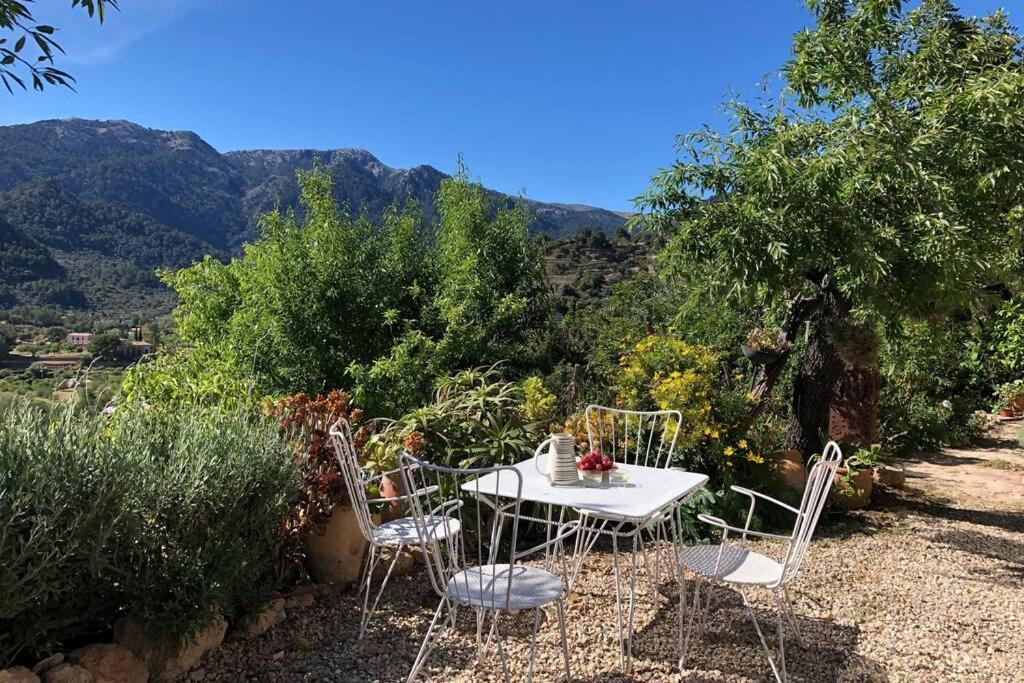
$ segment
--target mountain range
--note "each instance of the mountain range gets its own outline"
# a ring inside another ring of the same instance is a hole
[[[433,216],[434,196],[446,174],[426,164],[409,169],[390,168],[365,150],[252,150],[221,153],[193,132],[152,130],[130,122],[69,119],[0,127],[0,309],[16,310],[22,316],[34,309],[76,310],[104,316],[151,316],[168,312],[174,299],[154,275],[156,268],[180,268],[208,254],[225,259],[258,236],[256,217],[279,203],[283,208],[297,205],[296,170],[311,168],[316,158],[331,173],[337,202],[374,219],[393,203],[410,197],[419,203],[426,217]],[[627,215],[590,206],[526,201],[534,217],[531,230],[557,238],[588,229],[610,234],[625,223]],[[493,191],[496,201],[514,201],[511,197]]]

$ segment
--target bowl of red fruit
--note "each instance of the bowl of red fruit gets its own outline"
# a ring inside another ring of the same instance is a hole
[[[616,468],[615,464],[608,456],[604,455],[598,450],[594,450],[582,457],[578,462],[578,468],[584,481],[599,483],[609,483],[610,472]]]

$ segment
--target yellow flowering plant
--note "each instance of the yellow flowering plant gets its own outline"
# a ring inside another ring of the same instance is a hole
[[[617,402],[624,408],[642,410],[656,409],[667,410],[679,410],[682,414],[677,450],[692,448],[701,442],[705,431],[715,428],[711,399],[717,364],[716,354],[708,347],[693,345],[670,335],[649,335],[639,341],[620,358]]]
[[[676,449],[677,461],[687,468],[709,474],[713,480],[728,484],[736,481],[759,482],[769,475],[763,454],[774,440],[760,425],[749,428],[743,426],[743,416],[748,405],[743,375],[732,370],[711,348],[688,343],[670,334],[648,336],[633,343],[620,358],[617,382],[617,404],[623,408],[677,410],[683,414]]]

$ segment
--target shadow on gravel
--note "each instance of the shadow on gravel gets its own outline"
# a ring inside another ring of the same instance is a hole
[[[897,491],[881,488],[882,492],[878,499],[873,501],[873,505],[896,512],[902,510],[951,521],[960,521],[1017,532],[1024,531],[1024,511],[981,510],[957,507],[953,504],[920,495],[911,491]]]
[[[704,672],[721,672],[727,676],[755,680],[772,680],[770,664],[738,591],[715,585],[706,633],[691,639],[686,662],[686,681],[712,680]],[[786,630],[786,666],[791,679],[827,683],[837,681],[862,680],[887,681],[886,669],[880,663],[855,653],[860,634],[859,629],[830,621],[797,615],[797,620],[803,639],[803,647],[798,645],[791,630]],[[655,620],[637,633],[634,642],[634,654],[648,659],[657,659],[667,656],[673,668],[677,663],[678,602],[663,609]],[[775,654],[778,641],[777,616],[775,611],[755,605],[754,611],[767,640]],[[757,588],[747,593],[756,600]],[[592,678],[582,680],[603,681],[612,679]],[[614,680],[644,680],[640,677]],[[723,676],[715,674],[714,680],[721,681]]]
[[[965,552],[997,560],[1006,564],[1002,567],[971,570],[979,577],[1001,585],[1018,587],[1024,578],[1024,542],[982,533],[975,533],[957,529],[946,529],[933,534],[931,540]]]

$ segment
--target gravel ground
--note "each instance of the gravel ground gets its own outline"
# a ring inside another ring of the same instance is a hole
[[[787,661],[791,681],[1024,681],[1024,514],[1019,508],[999,509],[999,501],[941,501],[923,494],[884,492],[876,497],[878,510],[827,519],[792,589],[806,647],[789,643]],[[227,681],[399,681],[406,676],[437,603],[421,566],[410,575],[393,581],[364,641],[354,641],[360,611],[351,594],[320,595],[316,606],[291,612],[286,620],[257,640],[227,642],[192,673],[192,679]],[[658,595],[642,594],[637,610],[634,671],[629,677],[619,673],[614,635],[614,606],[610,554],[595,551],[568,603],[567,616],[573,672],[576,681],[666,681],[680,678],[675,668],[677,611],[673,584],[666,582]],[[720,588],[710,617],[708,634],[692,648],[684,681],[769,681],[770,670],[737,594]],[[471,618],[463,617],[459,630],[446,636],[431,656],[423,680],[447,682],[502,680],[496,654],[482,667],[475,662]],[[551,613],[540,627],[536,680],[558,680],[561,669],[557,622]],[[524,680],[532,621],[526,613],[502,622],[515,679]],[[770,612],[759,610],[763,624],[775,625]],[[754,596],[763,606],[767,596]]]

